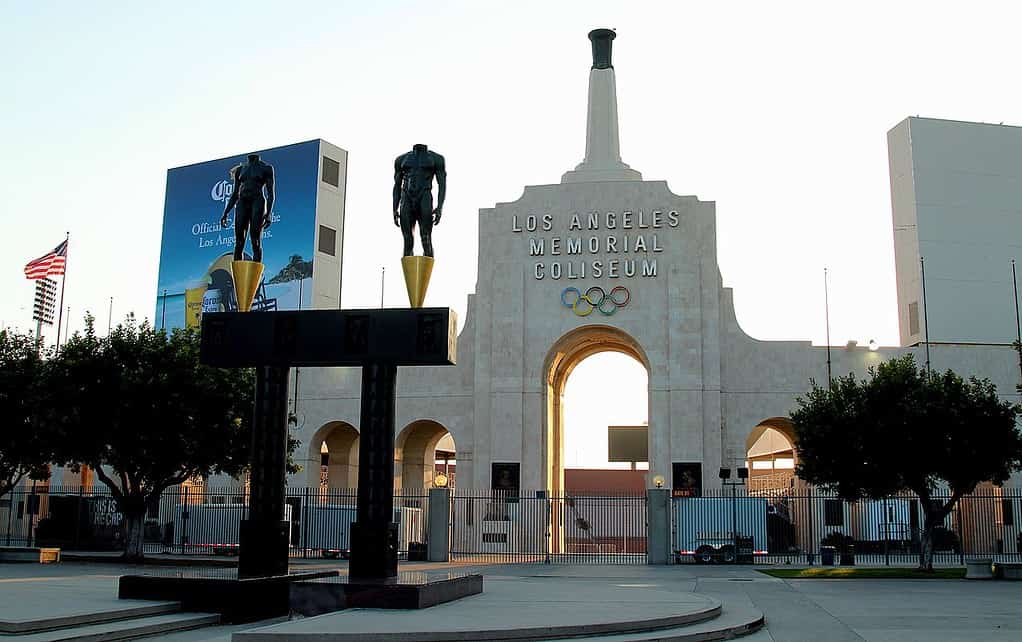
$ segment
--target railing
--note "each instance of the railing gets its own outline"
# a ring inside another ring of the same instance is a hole
[[[670,543],[675,563],[726,562],[784,564],[820,564],[832,551],[840,564],[910,566],[918,563],[924,517],[918,498],[907,492],[882,499],[848,502],[811,488],[788,488],[707,490],[699,497],[672,499]],[[544,493],[476,492],[460,488],[452,492],[450,508],[450,549],[453,560],[484,563],[549,563],[646,564],[647,496],[596,492],[551,497]],[[0,498],[0,545],[55,545],[71,551],[123,550],[122,515],[106,487],[50,486],[20,488]],[[247,514],[249,495],[244,487],[179,487],[168,489],[148,509],[144,525],[145,552],[192,555],[235,555],[240,524]],[[1022,561],[1022,489],[986,486],[961,499],[934,534],[934,564],[963,565],[966,558],[980,556],[1002,561]],[[285,519],[290,523],[290,555],[301,558],[348,557],[351,522],[356,521],[356,489],[287,487]],[[402,555],[422,551],[428,538],[429,502],[427,489],[403,489],[394,494],[395,520],[399,525],[399,547]]]
[[[833,552],[835,564],[910,566],[919,562],[921,533],[925,522],[920,502],[914,494],[904,493],[888,497],[848,502],[833,495],[810,489],[753,490],[738,488],[733,498],[729,490],[712,490],[697,498],[674,498],[673,503],[672,549],[678,563],[732,561],[777,564],[819,564]],[[980,556],[1005,561],[1022,561],[1022,522],[1018,522],[1022,499],[1022,489],[987,487],[962,498],[934,534],[934,565],[963,565],[966,558]],[[947,494],[937,494],[934,499],[947,502]]]
[[[0,499],[0,545],[54,545],[68,550],[115,551],[123,549],[122,515],[108,489],[102,486],[90,488],[55,486],[17,489]],[[181,486],[168,489],[149,506],[144,523],[145,553],[170,553],[190,555],[237,555],[240,522],[247,517],[249,495],[245,487],[199,488]],[[347,558],[350,544],[350,523],[355,521],[357,490],[351,489],[297,488],[287,487],[284,519],[290,524],[290,556]],[[428,509],[427,492],[423,489],[405,489],[394,494],[395,520],[399,525],[399,552],[406,555],[410,548],[425,544]]]
[[[591,493],[584,496],[569,495],[549,497],[544,493],[529,495],[496,492],[476,493],[458,489],[452,499],[451,555],[453,559],[483,563],[646,564],[646,496],[637,496]]]

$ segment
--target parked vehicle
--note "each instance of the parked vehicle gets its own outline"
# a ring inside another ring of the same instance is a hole
[[[174,509],[173,527],[174,545],[186,550],[211,552],[215,554],[236,555],[241,522],[247,511],[247,507],[242,504],[177,504]],[[292,515],[291,505],[285,505],[284,521],[290,523]]]
[[[340,557],[347,559],[350,552],[350,536],[351,524],[356,521],[357,511],[356,506],[324,504],[306,507],[302,514],[303,524],[300,547],[319,551],[323,557],[332,558]],[[424,542],[422,508],[394,508],[394,520],[398,525],[398,549],[407,552],[412,543],[420,544]]]
[[[698,563],[717,563],[752,562],[752,555],[767,555],[767,500],[763,498],[736,498],[732,501],[715,498],[678,498],[673,501],[675,536],[673,549],[677,560],[681,562],[683,557],[690,556]]]

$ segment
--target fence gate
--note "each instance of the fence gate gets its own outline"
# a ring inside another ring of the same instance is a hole
[[[577,495],[524,497],[502,493],[474,494],[456,494],[452,501],[452,528],[451,551],[452,559],[481,563],[627,564],[646,564],[647,505],[645,496],[581,496]]]

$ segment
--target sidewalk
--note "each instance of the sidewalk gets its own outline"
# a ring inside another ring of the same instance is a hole
[[[752,642],[801,642],[866,640],[878,642],[909,641],[960,642],[1021,640],[1022,636],[1022,583],[956,580],[781,580],[767,576],[749,567],[697,566],[564,566],[531,564],[477,567],[487,578],[520,578],[528,581],[506,582],[506,586],[534,587],[536,582],[553,584],[583,580],[596,585],[629,584],[660,591],[679,592],[691,591],[735,606],[750,605],[766,614],[766,629],[746,638]],[[116,604],[116,576],[138,568],[111,564],[65,562],[53,565],[0,564],[0,619],[30,609],[64,609],[71,611]],[[259,624],[240,627],[218,627],[175,634],[161,638],[170,642],[229,642],[231,633],[256,628]],[[295,566],[345,568],[345,563],[308,560]],[[404,569],[422,568],[437,569],[444,565],[425,563],[401,564]],[[522,612],[522,621],[527,623],[530,615]],[[622,608],[617,603],[606,608]]]

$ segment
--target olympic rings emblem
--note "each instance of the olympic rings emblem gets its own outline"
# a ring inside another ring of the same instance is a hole
[[[568,287],[563,290],[560,296],[562,305],[571,309],[576,316],[584,317],[589,315],[595,310],[606,316],[612,315],[619,309],[626,306],[630,300],[630,292],[625,286],[616,286],[607,294],[601,286],[592,286],[587,289],[584,294],[576,287]]]

